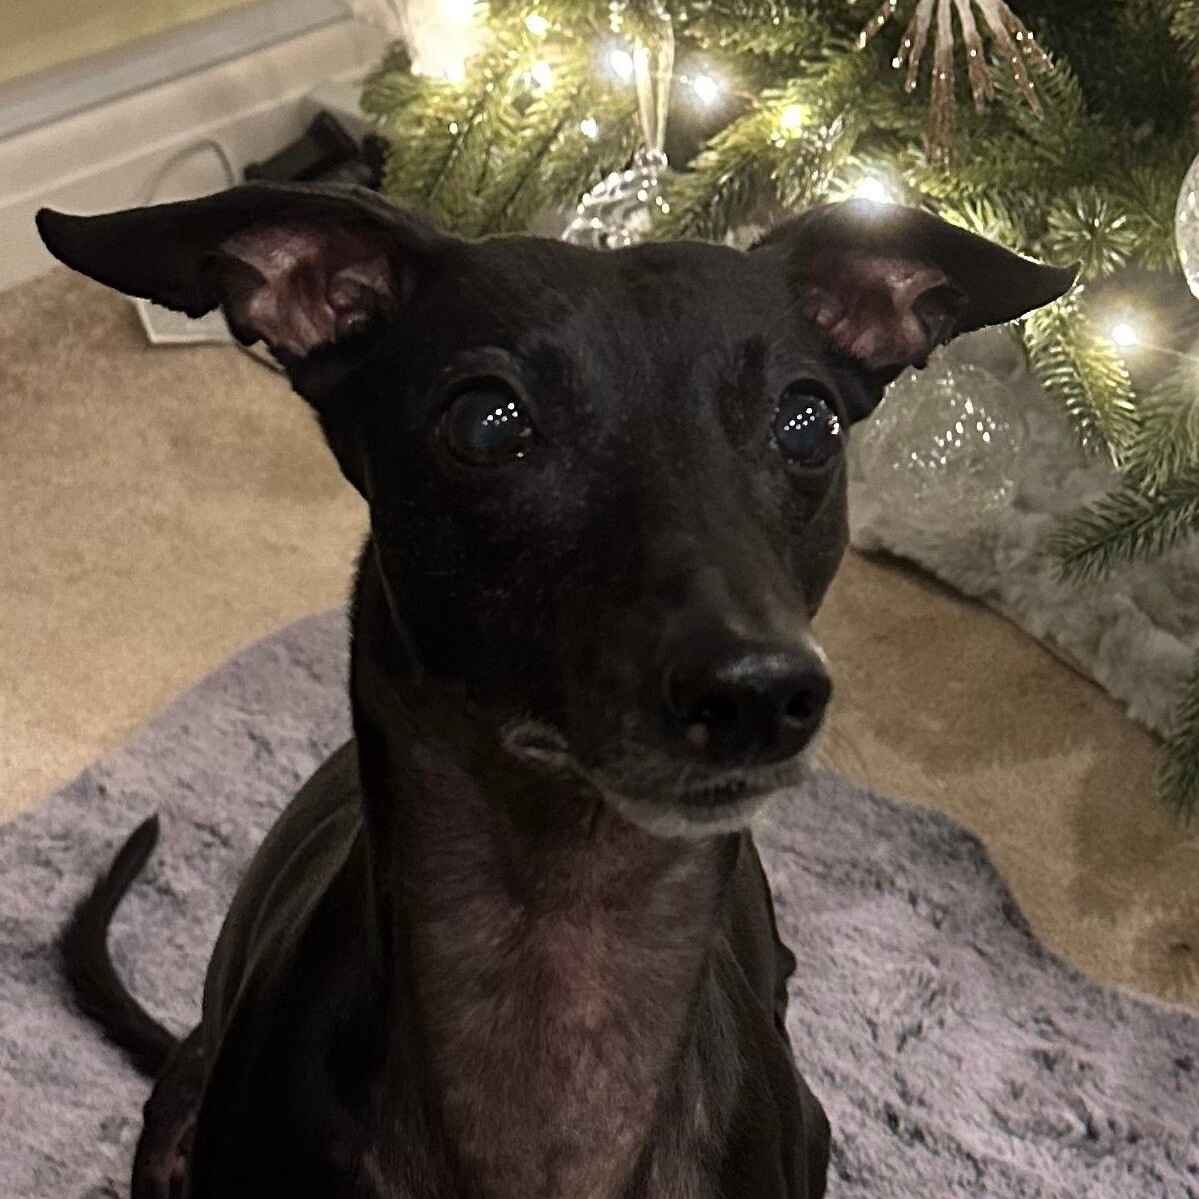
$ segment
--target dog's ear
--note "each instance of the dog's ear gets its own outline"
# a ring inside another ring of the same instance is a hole
[[[194,317],[222,307],[234,336],[246,344],[262,340],[286,368],[297,391],[317,405],[370,349],[370,333],[407,302],[420,274],[453,239],[359,188],[308,185],[251,184],[194,200],[83,217],[42,210],[36,215],[39,232],[50,251],[68,266],[126,294],[142,297]]]
[[[859,366],[869,383],[870,407],[851,416],[862,419],[881,398],[883,388],[908,366],[922,367],[933,350],[959,334],[1012,320],[1064,294],[1075,280],[1076,268],[1055,268],[1025,258],[920,209],[861,200],[821,205],[771,230],[751,251],[783,256],[788,283],[800,312],[824,331],[837,351]]]

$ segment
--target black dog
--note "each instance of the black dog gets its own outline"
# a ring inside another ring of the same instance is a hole
[[[64,942],[79,999],[160,1077],[148,1105],[132,1183],[135,1199],[316,1199],[794,1199],[824,1194],[830,1135],[822,1109],[796,1071],[783,1023],[792,955],[782,946],[748,822],[776,789],[799,781],[831,687],[809,627],[846,545],[844,448],[849,427],[875,409],[887,383],[957,333],[1013,318],[1062,294],[1074,273],[1034,263],[919,211],[854,202],[817,208],[774,231],[749,253],[702,243],[649,244],[607,254],[522,236],[463,243],[361,191],[255,185],[194,201],[83,219],[41,212],[40,233],[59,259],[108,285],[197,316],[221,305],[239,339],[265,341],[315,412],[344,474],[369,502],[371,526],[354,587],[351,696],[355,737],[318,770],[270,832],[247,872],[208,969],[201,1025],[178,1047],[121,988],[103,947],[108,915],[153,845],[155,826],[142,826],[82,908]]]

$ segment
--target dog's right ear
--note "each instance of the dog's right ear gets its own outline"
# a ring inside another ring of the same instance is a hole
[[[74,269],[120,291],[198,317],[220,306],[235,336],[245,344],[263,340],[287,370],[297,391],[318,407],[371,350],[371,333],[409,301],[421,273],[455,240],[360,188],[307,185],[251,184],[194,200],[80,218],[42,209],[35,218],[44,243],[57,258]]]

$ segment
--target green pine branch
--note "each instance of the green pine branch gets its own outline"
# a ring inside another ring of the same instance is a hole
[[[1155,795],[1185,824],[1189,824],[1199,809],[1199,655],[1197,658],[1182,699],[1174,715],[1174,726],[1162,749],[1156,764],[1154,779]]]
[[[1199,471],[1188,471],[1172,479],[1151,495],[1128,485],[1090,504],[1063,521],[1046,540],[1045,551],[1055,562],[1059,578],[1082,583],[1098,579],[1123,564],[1154,559],[1172,549],[1199,530]]]
[[[1041,240],[1046,257],[1054,261],[1080,263],[1082,279],[1090,280],[1111,274],[1127,264],[1137,246],[1136,232],[1129,227],[1126,206],[1118,204],[1112,196],[1099,186],[1073,187],[1050,203],[1046,216],[1046,232]]]
[[[1132,384],[1124,364],[1109,341],[1101,335],[1081,308],[1078,289],[1059,300],[1027,316],[1022,329],[1030,368],[1048,395],[1059,401],[1072,420],[1081,444],[1088,449],[1103,448],[1115,466],[1120,466],[1137,435],[1137,412]]]
[[[1192,69],[1199,70],[1199,0],[1174,0],[1170,28],[1171,35],[1178,44],[1185,59]]]
[[[1132,263],[1145,269],[1172,273],[1180,269],[1175,234],[1175,210],[1182,181],[1188,168],[1193,147],[1180,142],[1147,152],[1142,161],[1114,174],[1110,180],[1110,196],[1126,218],[1125,229],[1132,243],[1128,257]]]
[[[793,59],[799,56],[809,60],[820,55],[836,36],[825,19],[810,8],[767,0],[710,0],[680,25],[689,42],[706,51],[716,51],[731,56],[760,56],[770,60]]]
[[[658,234],[663,237],[692,236],[720,239],[764,201],[789,210],[806,207],[826,196],[836,172],[852,153],[863,127],[870,124],[870,107],[862,102],[866,87],[876,74],[873,60],[841,44],[826,58],[812,62],[783,88],[765,90],[757,102],[709,140],[703,151],[671,182],[669,216],[659,223]]]
[[[1152,495],[1166,486],[1172,480],[1199,472],[1199,374],[1194,363],[1188,360],[1179,365],[1149,392],[1140,405],[1138,434],[1129,449],[1124,469],[1127,480],[1139,490]]]
[[[392,141],[383,188],[396,204],[420,208],[449,228],[465,236],[523,229],[542,210],[575,200],[596,178],[624,164],[636,143],[636,98],[630,89],[616,87],[594,71],[589,55],[564,36],[544,40],[527,30],[523,7],[512,6],[504,21],[493,17],[484,48],[469,62],[462,83],[412,76],[403,53],[391,54],[367,82],[362,104]],[[538,85],[530,74],[535,64],[546,64],[554,74],[548,87]],[[583,131],[583,120],[593,122],[594,137]],[[574,22],[587,18],[586,11],[574,10]]]

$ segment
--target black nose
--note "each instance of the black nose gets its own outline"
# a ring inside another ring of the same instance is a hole
[[[686,739],[695,753],[713,763],[727,765],[781,761],[799,752],[817,732],[831,693],[831,681],[819,656],[808,646],[766,644],[732,640],[692,644],[666,667],[665,705],[668,730]]]

